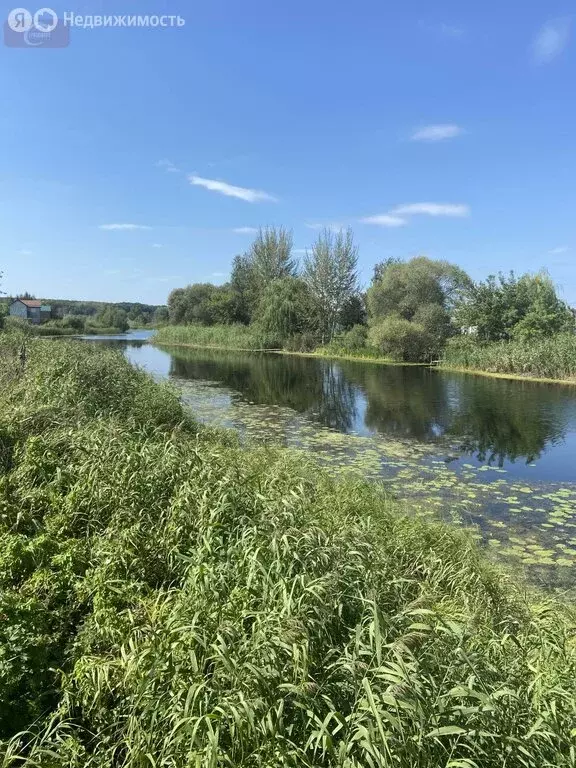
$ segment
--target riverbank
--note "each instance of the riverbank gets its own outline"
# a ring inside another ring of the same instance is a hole
[[[239,447],[233,434],[199,427],[169,386],[158,384],[115,352],[77,343],[30,341],[24,371],[15,345],[5,338],[0,341],[0,504],[1,651],[0,732],[4,740],[24,729],[31,730],[5,743],[5,768],[24,759],[39,765],[109,768],[122,755],[122,766],[136,768],[142,764],[313,765],[334,766],[396,763],[434,768],[444,765],[568,766],[576,711],[574,616],[569,608],[535,595],[529,601],[514,580],[488,562],[468,535],[449,526],[410,518],[379,486],[352,480],[335,482],[306,455],[280,449]]]
[[[463,367],[457,367],[442,364],[434,367],[438,370],[453,373],[458,373],[491,378],[523,382],[544,383],[571,386],[576,386],[576,377],[568,379],[561,379],[510,373],[501,373]]]

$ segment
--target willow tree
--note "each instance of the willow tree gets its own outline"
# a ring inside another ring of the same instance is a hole
[[[307,284],[314,303],[323,340],[330,340],[338,330],[343,310],[352,297],[358,293],[358,249],[354,242],[351,229],[334,233],[326,228],[318,237],[311,250],[305,255],[303,277]]]

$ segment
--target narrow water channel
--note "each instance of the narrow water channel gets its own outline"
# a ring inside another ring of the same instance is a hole
[[[91,341],[122,348],[129,360],[161,378],[169,378],[179,389],[183,400],[201,421],[237,429],[244,439],[276,443],[313,452],[317,460],[337,473],[351,473],[385,482],[417,515],[442,517],[458,524],[474,527],[494,556],[522,567],[531,580],[548,587],[572,588],[576,583],[576,387],[502,380],[421,368],[338,361],[270,354],[153,347],[145,330],[120,337],[91,337]]]

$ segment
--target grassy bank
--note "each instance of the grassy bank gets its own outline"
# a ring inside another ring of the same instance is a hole
[[[550,380],[576,381],[576,334],[560,334],[544,340],[528,342],[501,342],[484,344],[470,339],[456,339],[447,345],[442,361],[443,366],[456,369]]]
[[[168,387],[157,384],[114,352],[79,343],[30,341],[25,371],[21,371],[17,345],[0,336],[0,733],[4,741],[3,768],[22,763],[50,768],[174,766],[315,766],[408,766],[466,768],[574,765],[576,702],[576,652],[574,615],[554,602],[528,603],[518,588],[490,566],[463,532],[405,517],[379,488],[355,481],[334,483],[302,455],[279,450],[240,448],[229,435],[198,428]]]
[[[219,325],[209,326],[189,325],[183,326],[171,325],[160,328],[155,335],[154,341],[160,344],[165,344],[207,347],[216,347],[226,349],[242,350],[277,349],[281,348],[281,343],[276,339],[258,332],[252,327],[241,325]]]

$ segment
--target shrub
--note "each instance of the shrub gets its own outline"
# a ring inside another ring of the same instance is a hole
[[[419,362],[429,359],[433,343],[430,337],[422,327],[414,323],[399,317],[390,316],[370,327],[368,338],[372,346],[376,347],[386,356],[395,361],[412,362]]]
[[[352,351],[356,351],[365,347],[366,345],[368,334],[368,328],[364,325],[356,324],[349,330],[342,335],[341,340],[341,346]]]

